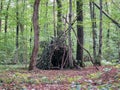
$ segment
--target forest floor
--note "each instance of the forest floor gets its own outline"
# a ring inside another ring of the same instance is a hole
[[[13,70],[8,67],[5,71],[5,69],[0,69],[0,90],[120,90],[120,63],[119,65],[111,66],[102,66],[98,67],[99,69],[100,70],[96,70],[94,66],[93,68],[92,66],[84,68],[80,70],[44,70],[28,71],[24,69],[20,68],[14,69]]]

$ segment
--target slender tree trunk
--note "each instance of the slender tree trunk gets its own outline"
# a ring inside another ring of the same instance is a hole
[[[22,55],[20,57],[22,58],[22,62],[25,66],[26,69],[27,65],[27,39],[25,37],[24,33],[25,27],[27,31],[27,27],[24,26],[24,22],[20,22],[19,24],[20,26],[21,36],[23,37],[20,37],[20,40],[22,40],[20,46],[21,44],[20,48],[22,51],[20,54]],[[26,0],[22,0],[21,3],[22,1],[22,8],[21,11],[22,9],[20,16],[21,14],[21,18],[23,21],[24,17],[26,8]]]
[[[119,61],[118,61],[120,64],[120,39],[119,41],[120,37],[120,31],[117,30],[120,28],[116,27],[117,34],[118,38],[116,41],[117,41],[117,46],[119,47],[116,47],[116,50],[118,50],[118,57]]]
[[[32,37],[33,29],[33,25],[31,22],[30,30],[30,41],[29,39],[30,43],[30,54],[31,56],[32,48],[32,44],[33,38],[32,40],[33,35]],[[32,23],[32,14],[31,16],[31,21]],[[32,9],[34,7],[31,6],[30,8]]]
[[[19,36],[19,20],[18,16],[19,18],[18,7],[18,0],[16,2],[16,51],[15,56],[14,63],[18,63],[18,50],[19,44],[18,40]]]
[[[107,35],[106,46],[109,47],[109,42],[110,30],[110,24],[108,24],[108,28],[109,27],[107,31]],[[108,2],[107,4],[107,2],[105,3],[106,7],[107,14],[109,14]]]
[[[78,0],[76,1],[77,7],[77,36],[79,40],[78,40],[77,42],[77,48],[76,52],[77,50],[76,54],[76,58],[78,61],[78,65],[79,63],[82,68],[84,66],[83,61],[83,49],[79,44],[79,42],[78,41],[79,41],[80,41],[80,44],[83,45],[84,34],[83,29],[83,0]]]
[[[19,33],[19,18],[18,5],[18,0],[16,2],[16,49],[18,49],[18,39],[19,35],[18,37]]]
[[[57,33],[56,32],[56,20],[55,16],[56,18],[55,9],[55,0],[53,2],[53,22],[54,32],[54,36],[55,38]]]
[[[119,63],[120,61],[120,51],[119,51],[118,55],[119,53]],[[120,49],[120,45],[119,44],[119,49]]]
[[[62,32],[62,1],[60,0],[56,0],[57,4],[57,36],[60,36]]]
[[[5,33],[7,33],[7,29],[8,21],[8,12],[11,1],[12,0],[9,0],[6,10],[5,21],[5,28],[4,26]]]
[[[3,6],[2,2],[3,4],[2,0],[0,2],[0,13],[2,16],[2,12],[1,14]],[[0,16],[0,33],[2,30],[2,20]]]
[[[118,41],[118,46],[117,50],[118,48],[118,52],[119,64],[120,62],[120,41]],[[120,32],[119,33],[120,35]]]
[[[30,52],[32,49],[32,30],[33,32],[32,28],[33,29],[31,24],[30,33]]]
[[[21,18],[24,18],[24,13],[26,5],[25,6],[26,1],[25,3],[26,0],[22,0],[23,6],[21,14]],[[19,25],[20,23],[20,28],[22,35],[24,31],[24,23],[20,22]]]
[[[100,0],[100,21],[99,26],[100,24],[99,29],[99,45],[98,58],[97,62],[95,62],[95,64],[100,65],[101,65],[102,53],[102,0]]]
[[[34,35],[34,45],[32,53],[30,60],[29,70],[33,70],[36,69],[36,60],[38,52],[39,46],[39,25],[38,21],[39,17],[38,14],[39,16],[39,6],[40,0],[35,0],[34,5],[33,19]]]
[[[69,30],[68,35],[69,39],[68,37],[69,47],[69,66],[72,67],[73,67],[73,63],[72,54],[72,44],[71,35],[72,23],[72,0],[69,0]]]
[[[102,9],[102,13],[113,22],[116,26],[120,28],[120,23],[115,20],[111,17],[104,11]],[[94,4],[100,11],[100,7],[95,3]]]
[[[92,25],[92,29],[93,39],[93,55],[94,61],[95,63],[97,58],[96,49],[97,49],[96,46],[97,33],[96,30],[96,22],[95,18],[96,20],[95,15],[95,8],[92,2],[94,1],[90,1],[90,12]]]
[[[45,23],[44,23],[45,35],[48,36],[48,41],[49,39],[48,28],[48,24],[47,19]],[[46,10],[45,14],[45,18],[48,19],[48,1],[46,1],[45,5],[46,7],[46,9],[45,12]]]
[[[8,26],[8,18],[9,14],[8,10],[9,12],[9,8],[11,1],[12,0],[9,0],[6,8],[5,19],[5,23],[4,30],[5,34],[4,39],[4,45],[7,46],[8,45],[7,41],[8,42],[7,32]],[[5,48],[6,53],[7,52],[7,48]]]

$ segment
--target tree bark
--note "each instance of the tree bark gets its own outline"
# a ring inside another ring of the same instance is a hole
[[[84,33],[83,30],[83,0],[77,0],[76,2],[77,6],[76,4],[77,8],[77,36],[79,40],[81,45],[83,46]],[[77,42],[77,48],[76,52],[77,50],[76,54],[76,58],[78,61],[78,65],[79,63],[82,68],[84,66],[83,61],[83,48],[80,46],[78,40]]]
[[[109,43],[110,31],[110,24],[108,24],[108,28],[109,27],[107,31],[107,35],[106,46],[109,47]],[[107,13],[108,15],[109,13],[108,3],[106,1],[105,5]]]
[[[93,53],[94,63],[96,60],[97,55],[96,52],[96,48],[97,50],[96,45],[97,34],[96,29],[96,20],[95,16],[96,18],[95,14],[95,10],[94,6],[92,2],[93,2],[95,1],[90,1],[90,12],[92,25],[92,29],[93,39]]]
[[[101,66],[102,53],[102,0],[100,0],[100,21],[99,26],[100,24],[99,29],[99,45],[98,58],[97,62],[95,62],[95,64]]]
[[[55,0],[53,2],[53,22],[54,32],[54,36],[55,38],[57,33],[56,32],[56,20],[55,16],[56,18],[55,9]]]
[[[3,6],[2,0],[0,2],[0,13],[2,16],[2,12],[1,14]],[[0,33],[2,30],[2,20],[0,16]]]
[[[113,22],[116,26],[120,28],[120,23],[119,23],[111,17],[104,11],[102,9],[102,13]],[[100,5],[99,7],[95,2],[94,5],[99,9],[100,9]]]
[[[62,32],[62,1],[60,0],[56,0],[57,4],[57,36],[60,36]]]
[[[18,0],[16,2],[16,51],[15,56],[14,63],[18,63],[18,54],[19,42],[18,37],[19,39],[19,19],[18,6]]]
[[[73,67],[73,63],[72,54],[72,44],[71,35],[72,23],[72,0],[69,0],[69,29],[68,36],[69,48],[69,66],[72,67]]]
[[[48,27],[48,23],[46,19],[46,23],[45,21],[44,26],[45,34],[48,38],[49,41]],[[45,12],[46,10],[45,14],[45,18],[48,19],[48,1],[46,1],[45,4],[46,9]]]
[[[12,0],[9,0],[6,10],[5,21],[5,28],[4,26],[5,33],[7,33],[7,29],[8,21],[8,12],[11,1]]]
[[[39,6],[40,0],[35,0],[34,5],[33,19],[32,17],[33,21],[34,33],[34,45],[32,53],[30,60],[29,70],[33,70],[36,69],[36,60],[38,52],[39,46],[39,25],[38,21],[39,17],[38,14],[39,16]]]

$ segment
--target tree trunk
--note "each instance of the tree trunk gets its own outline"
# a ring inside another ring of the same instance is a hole
[[[17,5],[16,18],[17,22],[16,27],[16,49],[18,49],[18,45],[19,45],[18,43],[18,39],[19,35],[18,37],[19,33],[19,20],[18,16],[19,18],[18,8],[18,4]],[[18,1],[16,2],[18,3]]]
[[[19,34],[19,19],[18,6],[18,0],[16,2],[16,51],[15,56],[14,63],[18,63],[18,53],[19,41],[18,42]]]
[[[1,14],[2,10],[3,7],[2,0],[0,2],[0,13],[2,16],[2,12]],[[0,16],[0,33],[2,30],[2,20]]]
[[[9,0],[6,11],[5,20],[5,28],[4,26],[5,33],[7,33],[7,29],[8,21],[8,12],[11,1],[12,0]]]
[[[26,3],[25,0],[22,0],[23,5],[21,14],[21,18],[24,18],[24,13],[26,5],[24,4]],[[20,22],[19,24],[22,35],[24,31],[24,23]]]
[[[22,38],[21,36],[20,39],[21,41],[22,39],[20,46],[21,44],[20,49],[23,51],[19,54],[22,55],[19,57],[23,59],[21,60],[24,65],[25,65],[25,69],[27,66],[27,39],[25,37],[24,32],[25,28],[28,28],[26,27],[25,27],[24,22],[20,22],[19,24]],[[22,10],[20,16],[21,14],[21,18],[23,21],[24,17],[26,8],[26,0],[22,0],[21,3],[22,1],[22,9],[21,7]],[[27,30],[28,29],[26,29],[26,30]]]
[[[68,36],[69,48],[69,66],[72,67],[73,67],[73,63],[72,54],[72,44],[71,35],[72,23],[72,0],[69,0],[69,29]]]
[[[109,42],[110,30],[110,24],[108,24],[107,36],[106,45],[108,48],[109,46]],[[107,14],[109,14],[108,2],[105,3]]]
[[[33,28],[31,24],[30,33],[30,51],[32,51],[32,36]]]
[[[62,32],[62,4],[61,0],[56,0],[57,4],[57,36],[60,36]]]
[[[119,63],[120,61],[120,42],[118,42],[118,50],[119,48],[118,52],[119,58]]]
[[[116,26],[120,28],[120,23],[115,20],[111,17],[104,11],[102,9],[102,13],[113,22]],[[100,7],[95,3],[94,4],[100,11]]]
[[[102,55],[102,0],[100,0],[100,21],[99,26],[100,24],[99,29],[99,45],[98,58],[97,62],[95,62],[95,64],[100,66],[101,65]]]
[[[95,12],[95,8],[92,2],[94,1],[90,1],[90,12],[92,25],[92,29],[93,39],[93,55],[94,61],[95,63],[97,58],[95,57],[97,57],[96,50],[97,49],[96,46],[97,33],[96,30],[96,19]]]
[[[55,0],[53,2],[53,22],[54,32],[54,36],[55,38],[57,33],[56,32],[56,20],[55,16],[56,18],[55,11]]]
[[[45,12],[46,10],[45,15],[46,20],[47,19],[45,23],[44,24],[45,35],[48,37],[48,41],[49,40],[48,27],[48,20],[47,22],[48,18],[48,1],[45,2],[46,9]]]
[[[77,36],[79,40],[81,45],[83,45],[84,32],[83,31],[83,1],[82,0],[78,0],[76,1],[77,7]],[[76,52],[77,50],[76,54],[76,58],[78,61],[78,65],[79,63],[82,68],[84,66],[83,61],[83,48],[80,46],[78,40],[77,42],[77,48]]]
[[[34,5],[33,19],[32,17],[33,21],[34,33],[34,45],[32,53],[30,60],[29,70],[33,70],[36,69],[36,60],[38,52],[39,46],[39,25],[38,21],[39,17],[38,14],[39,16],[39,6],[40,0],[35,0]]]

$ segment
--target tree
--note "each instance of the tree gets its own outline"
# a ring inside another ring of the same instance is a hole
[[[18,61],[18,54],[19,42],[18,40],[19,36],[19,17],[18,6],[18,2],[19,4],[18,0],[16,0],[16,50],[14,63],[17,63]]]
[[[62,32],[62,4],[61,0],[56,0],[57,4],[57,36],[60,36]]]
[[[107,35],[106,39],[107,38],[106,42],[106,46],[109,47],[109,43],[110,33],[110,24],[108,24]],[[108,15],[109,13],[109,9],[108,2],[106,2],[105,5],[107,13]]]
[[[38,14],[39,16],[39,6],[40,0],[35,0],[34,5],[33,18],[32,18],[34,30],[34,45],[31,57],[30,59],[29,70],[33,70],[36,69],[36,60],[38,52],[39,46],[39,25],[38,21],[39,17]]]
[[[83,0],[78,0],[76,2],[77,5],[76,5],[77,9],[76,9],[76,12],[77,12],[77,36],[80,42],[80,44],[79,44],[79,42],[77,41],[77,50],[76,51],[78,51],[76,52],[76,59],[78,60],[78,63],[80,64],[81,67],[83,67],[85,65],[83,64],[83,48],[81,47],[81,45],[83,46],[84,32],[83,32]],[[80,45],[80,44],[82,44]]]
[[[101,12],[108,18],[118,27],[120,28],[120,23],[118,22],[106,13],[105,11],[101,10],[101,8],[95,3],[93,4],[100,10],[102,11]]]
[[[97,65],[101,65],[102,53],[102,0],[100,0],[100,17],[99,30],[99,47],[98,54],[98,58],[97,62],[94,63]]]
[[[92,28],[93,42],[93,54],[94,62],[96,62],[97,58],[97,52],[96,41],[97,37],[96,26],[97,28],[96,23],[96,19],[95,8],[93,2],[95,1],[91,1],[89,2],[90,4],[90,15],[92,24]]]
[[[2,14],[1,11],[2,13],[3,3],[2,5],[3,0],[1,0],[0,3],[0,12],[1,16]],[[2,29],[2,20],[0,16],[0,33]]]
[[[5,22],[4,26],[5,24],[4,29],[5,34],[4,41],[4,45],[7,45],[8,39],[7,35],[8,23],[9,10],[10,5],[11,1],[12,0],[9,0],[6,8],[5,18]],[[7,51],[7,49],[4,50]]]
[[[55,16],[56,18],[55,11],[55,0],[53,0],[53,21],[54,33],[54,37],[56,37],[56,21]]]
[[[72,0],[69,0],[69,29],[68,36],[69,48],[69,66],[72,67],[73,67],[72,52],[72,44],[71,35],[72,23]]]
[[[5,29],[4,27],[5,33],[7,33],[7,29],[8,21],[8,15],[9,17],[8,12],[9,8],[11,1],[12,0],[9,0],[6,10],[5,21]]]

